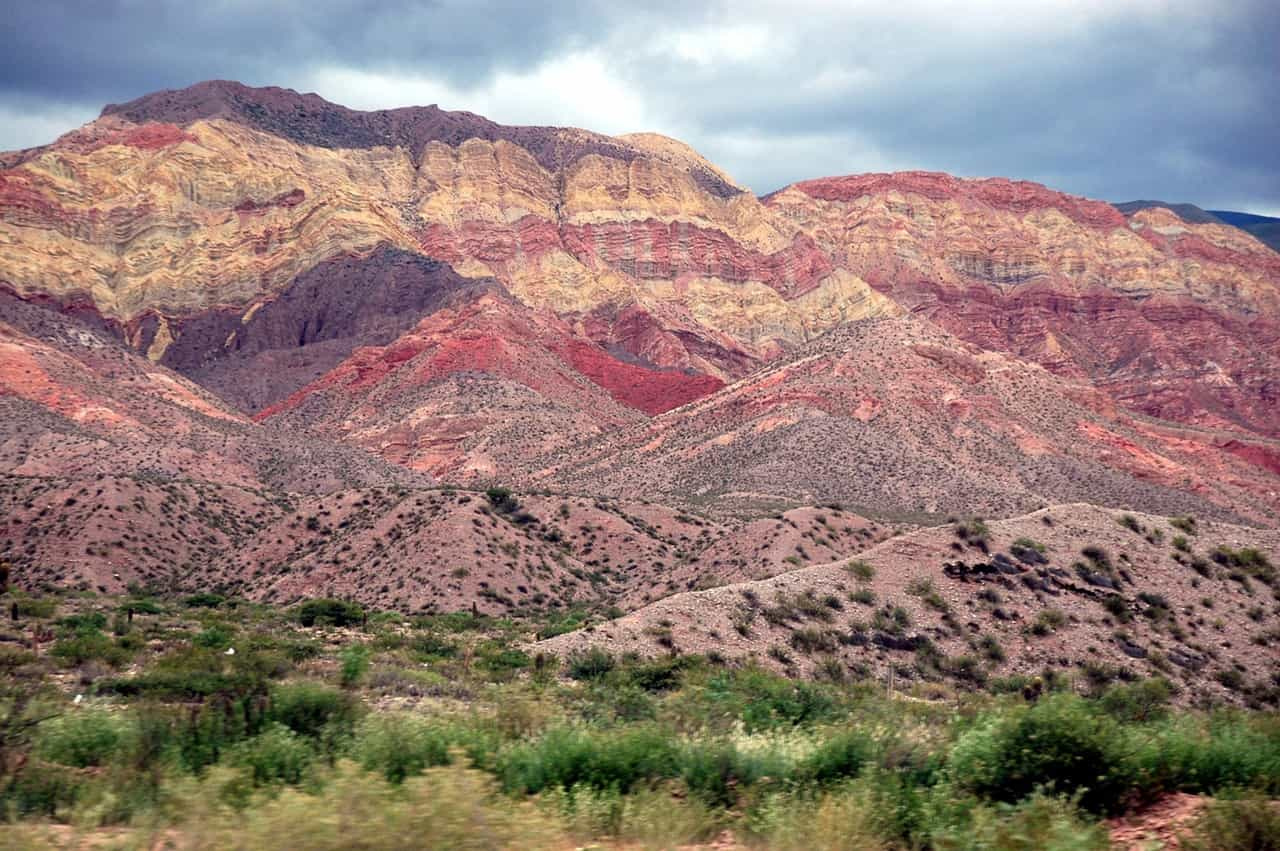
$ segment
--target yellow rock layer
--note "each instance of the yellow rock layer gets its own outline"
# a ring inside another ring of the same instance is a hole
[[[559,242],[560,226],[596,226],[653,220],[722,232],[744,249],[766,255],[790,248],[798,229],[746,192],[725,200],[701,189],[687,169],[713,166],[676,141],[645,134],[620,139],[650,154],[627,162],[596,155],[584,156],[558,175],[542,168],[527,150],[505,141],[468,140],[457,146],[429,143],[417,169],[405,149],[330,149],[307,146],[223,120],[208,120],[185,128],[192,139],[155,150],[112,144],[93,150],[54,146],[7,173],[13,183],[39,199],[39,204],[6,203],[0,210],[0,276],[22,293],[89,297],[103,315],[127,321],[148,311],[176,317],[216,306],[244,310],[246,322],[261,303],[282,291],[296,276],[328,258],[389,245],[412,251],[430,249],[430,233],[458,250],[449,260],[463,276],[493,275],[526,303],[569,313],[643,303],[660,315],[691,315],[711,328],[754,343],[799,341],[837,321],[886,310],[886,303],[857,278],[839,271],[802,297],[786,302],[762,282],[697,279],[680,283],[637,280],[594,256],[576,257]],[[520,232],[530,222],[542,222],[544,244],[527,251]],[[158,360],[173,337],[164,323],[148,354]],[[119,129],[120,119],[102,119],[103,131]],[[92,124],[80,136],[95,138]]]

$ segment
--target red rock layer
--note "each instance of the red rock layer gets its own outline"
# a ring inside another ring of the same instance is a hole
[[[1111,205],[1058,193],[1034,184],[1004,180],[962,180],[945,175],[912,172],[824,179],[796,184],[766,199],[771,207],[808,230],[836,261],[909,310],[926,316],[967,341],[1031,359],[1062,375],[1090,379],[1123,405],[1176,421],[1280,436],[1280,257],[1243,232],[1216,224],[1191,225],[1162,208],[1139,211],[1128,219]]]
[[[814,179],[793,184],[796,188],[815,198],[831,201],[850,201],[867,195],[882,194],[893,191],[914,194],[937,201],[963,199],[1020,214],[1051,208],[1058,210],[1081,224],[1101,228],[1121,227],[1125,225],[1125,216],[1108,203],[1062,193],[1033,182],[996,178],[965,180],[945,173],[911,171],[894,173],[878,173]]]
[[[438,310],[387,346],[362,348],[317,380],[258,415],[257,420],[289,428],[297,426],[369,448],[396,463],[460,480],[502,476],[510,480],[516,469],[606,431],[676,407],[715,391],[723,384],[713,377],[651,367],[617,358],[549,313],[532,311],[495,292],[465,304]]]

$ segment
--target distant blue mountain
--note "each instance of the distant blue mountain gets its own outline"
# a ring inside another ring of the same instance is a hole
[[[1280,253],[1280,218],[1233,211],[1215,211],[1210,212],[1222,221],[1242,229],[1250,233],[1262,242]]]
[[[1114,206],[1127,216],[1149,207],[1163,207],[1172,211],[1185,221],[1192,224],[1219,223],[1236,227],[1247,232],[1276,251],[1280,253],[1280,218],[1266,216],[1243,212],[1219,210],[1204,210],[1193,204],[1181,203],[1173,203],[1151,200],[1140,200],[1114,204]]]

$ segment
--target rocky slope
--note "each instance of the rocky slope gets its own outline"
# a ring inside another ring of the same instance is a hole
[[[804,565],[854,554],[889,536],[888,528],[841,510],[801,508],[756,521],[719,520],[654,504],[567,496],[521,495],[496,504],[481,493],[393,486],[344,490],[306,496],[186,479],[113,476],[78,478],[0,475],[0,509],[7,521],[0,542],[0,559],[12,563],[15,583],[31,589],[67,587],[117,594],[133,584],[164,592],[191,592],[210,589],[280,603],[325,594],[358,600],[373,607],[448,612],[471,607],[494,614],[585,605],[615,605],[632,609],[676,591],[769,576]]]
[[[962,180],[941,174],[912,172],[823,179],[798,183],[765,199],[769,207],[813,236],[837,263],[912,311],[981,346],[1016,353],[1065,376],[1089,378],[1120,403],[1166,419],[1280,435],[1280,323],[1280,256],[1241,230],[1220,223],[1190,224],[1163,207],[1141,208],[1127,217],[1111,205],[1058,193],[1035,184],[1000,179]]]
[[[130,351],[108,332],[0,294],[0,473],[27,476],[57,476],[91,480],[110,475],[136,475],[159,480],[190,479],[255,489],[320,490],[381,482],[426,484],[430,478],[391,464],[351,446],[316,441],[295,431],[261,426],[187,379]]]
[[[574,449],[569,460],[551,466],[534,480],[614,495],[642,490],[668,499],[713,504],[759,505],[788,499],[840,501],[857,509],[906,516],[977,512],[1004,516],[1067,500],[1150,507],[1169,513],[1188,511],[1275,525],[1280,503],[1275,481],[1280,442],[1161,422],[1120,408],[1088,382],[1065,380],[1031,363],[970,345],[923,319],[904,317],[860,322],[837,329],[741,380],[698,401]]]
[[[904,689],[919,681],[949,681],[970,687],[990,677],[1074,669],[1095,683],[1144,675],[1165,675],[1184,689],[1184,701],[1269,693],[1280,656],[1280,640],[1272,591],[1280,581],[1273,560],[1280,547],[1279,533],[1185,518],[1121,514],[1094,506],[1074,503],[991,524],[953,523],[894,538],[850,560],[793,571],[770,579],[674,595],[617,620],[540,642],[539,649],[566,656],[596,646],[617,653],[717,652],[727,659],[747,658],[777,669],[837,676],[873,676]]]

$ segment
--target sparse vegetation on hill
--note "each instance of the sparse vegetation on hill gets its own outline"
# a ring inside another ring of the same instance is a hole
[[[1203,838],[1233,812],[1232,835],[1275,838],[1275,822],[1255,801],[1280,794],[1280,728],[1274,713],[1182,710],[1174,704],[1176,687],[1161,677],[1104,687],[1091,699],[1087,677],[1055,675],[930,698],[887,694],[874,672],[801,682],[713,654],[638,658],[595,647],[561,660],[529,648],[540,623],[459,613],[413,618],[378,611],[356,620],[332,600],[281,610],[233,599],[79,596],[41,597],[4,631],[6,676],[0,689],[0,798],[7,819],[0,840],[10,848],[109,842],[146,846],[160,837],[173,848],[232,848],[286,843],[305,818],[310,848],[405,848],[405,830],[434,847],[565,847],[570,844],[663,847],[731,838],[736,847],[1105,848],[1104,818],[1176,792],[1222,797],[1187,831]],[[841,639],[809,603],[792,601],[797,616],[816,621],[794,633],[798,652],[825,652]],[[110,653],[80,657],[53,652],[59,642],[89,639]],[[934,662],[964,675],[969,663],[937,657]],[[1004,651],[986,639],[974,645],[993,658]],[[886,622],[905,622],[900,610],[888,609]]]

